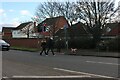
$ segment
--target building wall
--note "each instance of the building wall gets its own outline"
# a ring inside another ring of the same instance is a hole
[[[33,38],[33,36],[37,36],[33,33],[35,33],[35,28],[34,30],[35,26],[34,28],[34,23],[31,23],[27,25],[23,28],[22,29],[12,30],[12,38],[27,38],[28,37],[27,33],[29,33],[29,37],[29,38]],[[29,32],[28,31],[29,28]]]
[[[55,26],[53,23],[54,27],[55,27],[55,33],[53,30],[54,35],[55,34],[58,30],[63,29],[66,24],[69,26],[69,25],[67,21],[64,17],[60,17],[59,20],[58,18],[55,24]],[[53,35],[52,33],[49,34]]]
[[[26,36],[25,34],[20,32],[20,30],[13,30],[12,33],[12,38],[27,38],[27,34]]]
[[[12,34],[11,30],[13,29],[8,28],[10,29],[6,28],[4,30],[3,28],[2,37],[3,39],[7,39],[12,38]]]
[[[66,26],[67,22],[65,18],[63,17],[61,17],[56,23],[56,25],[57,29],[56,27],[57,30],[63,28],[65,24]]]

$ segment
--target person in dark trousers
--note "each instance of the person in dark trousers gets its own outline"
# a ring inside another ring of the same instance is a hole
[[[40,55],[42,55],[43,51],[47,57],[48,54],[46,52],[46,40],[45,39],[41,41],[42,52],[41,50]]]
[[[54,43],[53,38],[48,38],[47,43],[48,50],[47,51],[47,55],[50,49],[52,53],[54,55],[55,55],[53,50],[54,46]]]
[[[61,53],[59,52],[61,52],[62,44],[62,39],[60,39],[62,38],[58,39],[57,44],[57,52]]]

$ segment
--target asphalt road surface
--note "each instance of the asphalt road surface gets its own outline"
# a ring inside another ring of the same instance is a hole
[[[11,50],[9,51],[3,51],[2,54],[2,74],[3,78],[13,78],[17,80],[18,79],[23,78],[27,80],[27,78],[32,78],[36,79],[43,78],[41,79],[47,78],[52,79],[50,78],[55,78],[56,80],[60,78],[65,78],[63,79],[67,80],[67,78],[87,78],[118,78],[119,76],[119,68],[120,64],[118,58],[114,58],[98,57],[79,56],[67,55],[60,54],[56,54],[56,56],[53,56],[51,53],[47,56],[44,55],[42,56],[39,55],[39,52],[31,52],[23,51]]]

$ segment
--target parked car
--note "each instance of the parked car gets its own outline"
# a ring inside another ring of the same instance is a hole
[[[0,40],[0,49],[1,51],[6,50],[8,51],[10,48],[10,44],[3,40]]]

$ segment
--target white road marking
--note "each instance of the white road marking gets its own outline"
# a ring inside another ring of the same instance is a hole
[[[57,68],[53,68],[53,69],[62,71],[74,73],[82,74],[90,76],[102,77],[105,78],[113,78],[115,77],[106,76],[94,74],[82,72],[75,71],[66,69]]]
[[[103,64],[114,65],[118,65],[116,66],[120,65],[120,64],[113,63],[101,62],[90,61],[86,61],[86,62],[91,63],[96,63]]]
[[[79,78],[88,77],[92,77],[90,76],[83,75],[79,76],[73,76],[69,75],[71,76],[12,76],[12,78]]]
[[[8,77],[1,77],[5,79],[8,78],[10,77]]]

